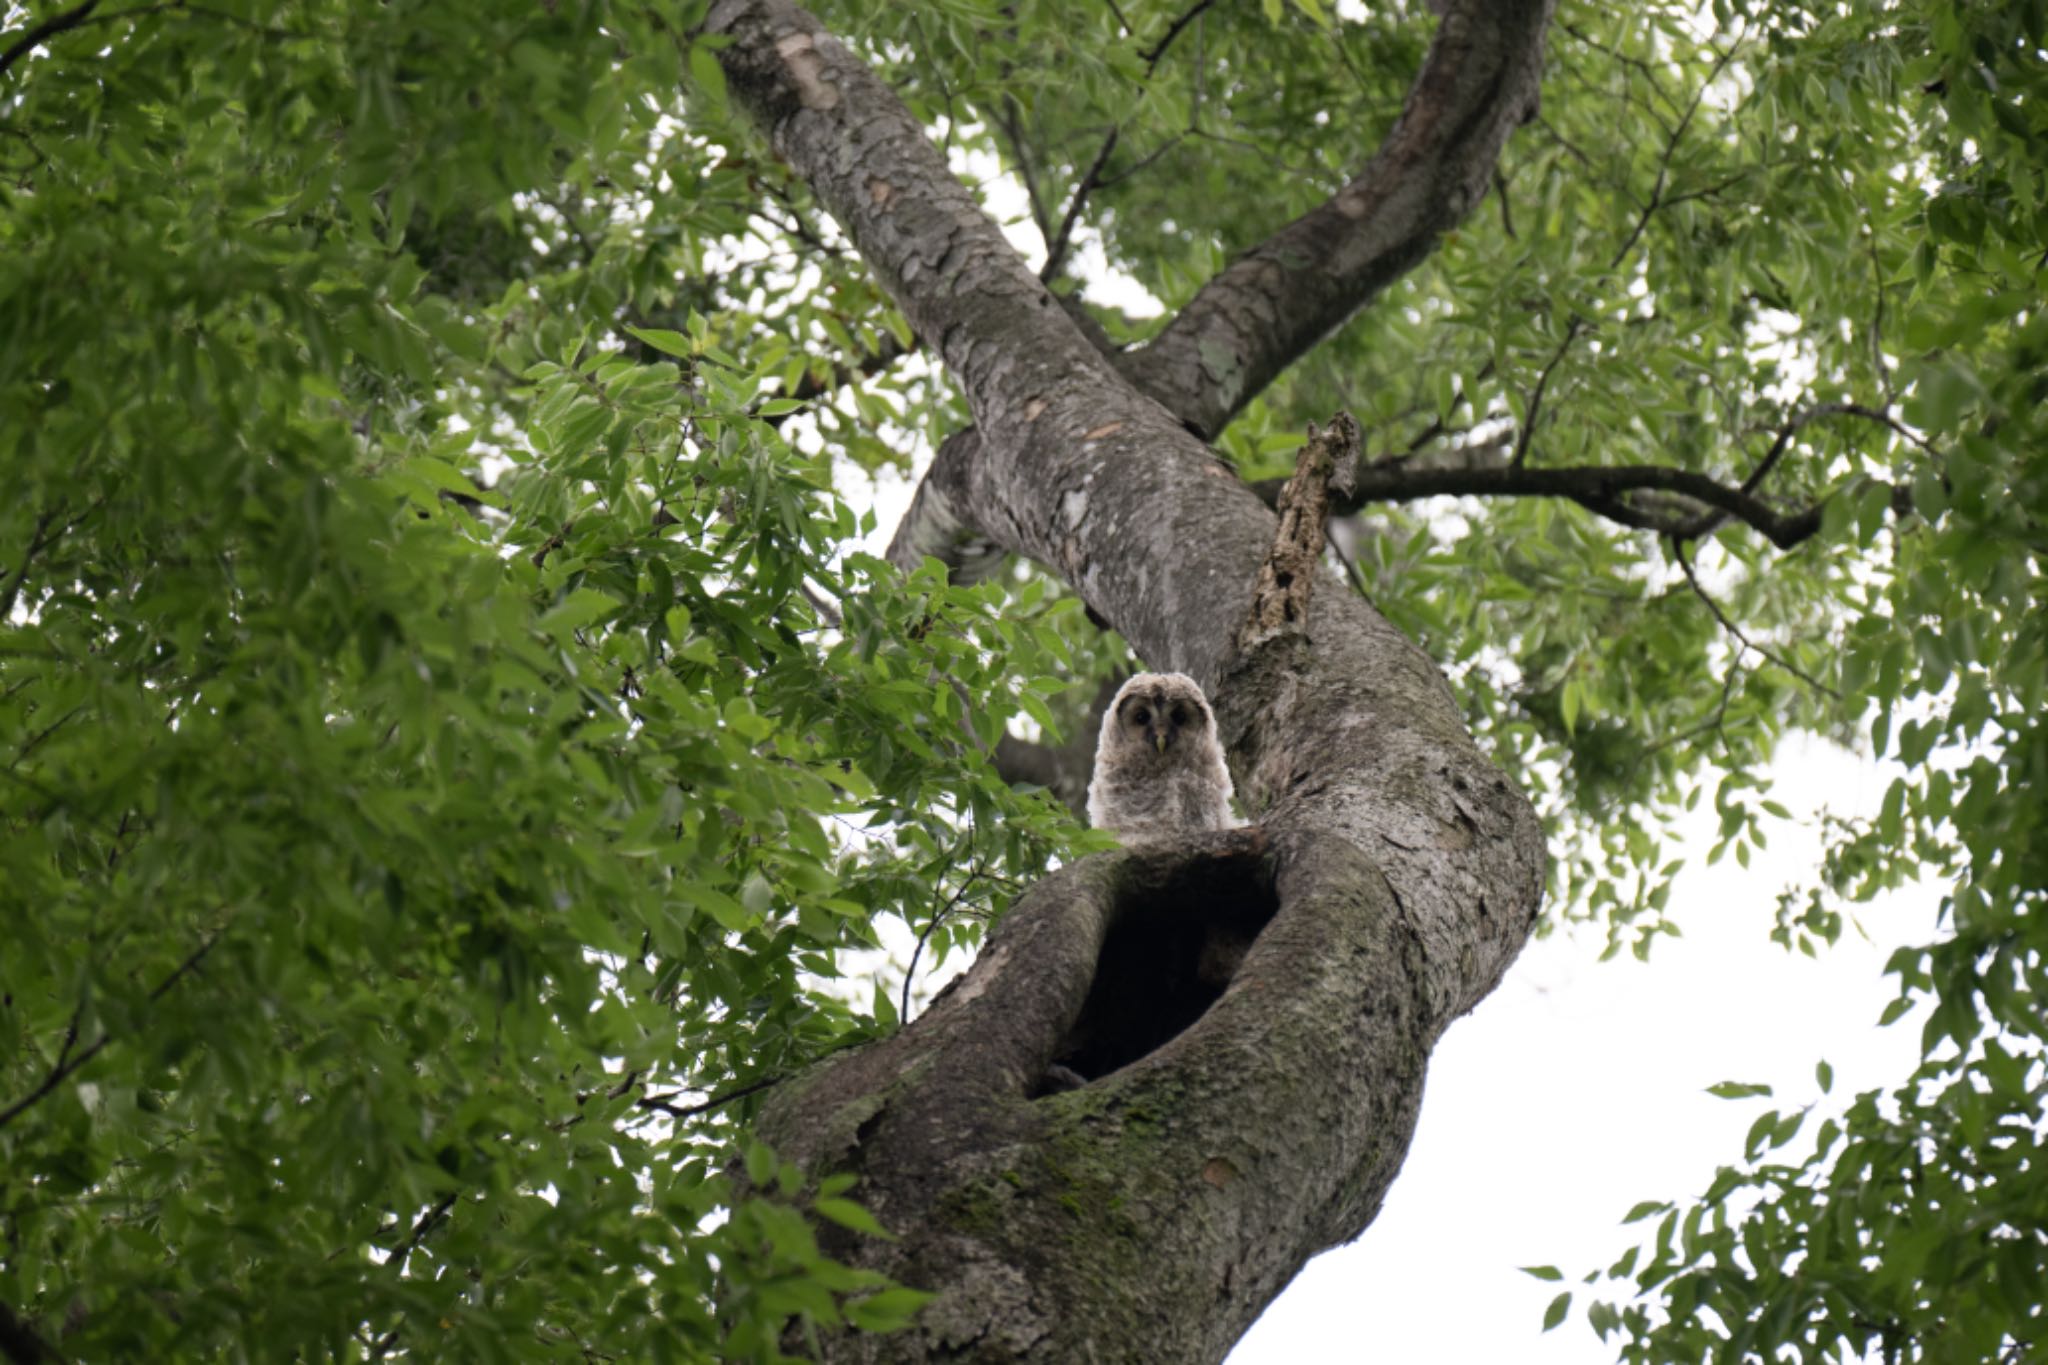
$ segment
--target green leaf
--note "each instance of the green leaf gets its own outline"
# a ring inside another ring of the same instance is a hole
[[[894,1235],[887,1231],[865,1208],[849,1200],[826,1196],[815,1201],[813,1207],[822,1216],[844,1227],[871,1237],[894,1240]]]
[[[718,105],[725,105],[727,98],[727,87],[724,73],[714,53],[703,43],[691,45],[688,56],[688,65],[692,83]]]
[[[661,353],[685,359],[693,358],[696,352],[689,338],[678,332],[669,329],[633,327],[629,325],[622,328],[626,333]]]
[[[845,1309],[848,1320],[862,1331],[882,1333],[900,1330],[910,1322],[919,1309],[936,1296],[926,1292],[897,1287],[849,1302]]]
[[[1766,1084],[1744,1083],[1724,1081],[1708,1087],[1706,1092],[1724,1099],[1735,1099],[1770,1095],[1773,1089]]]

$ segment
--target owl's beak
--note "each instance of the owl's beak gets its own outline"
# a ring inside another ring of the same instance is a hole
[[[1152,731],[1153,744],[1156,752],[1163,754],[1169,745],[1171,732],[1167,729],[1162,727]]]

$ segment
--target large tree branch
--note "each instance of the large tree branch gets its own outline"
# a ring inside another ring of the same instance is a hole
[[[1397,124],[1365,169],[1330,200],[1272,235],[1210,280],[1127,369],[1133,380],[1200,432],[1211,436],[1285,368],[1422,258],[1483,196],[1507,136],[1535,110],[1549,0],[1466,0],[1449,6]]]
[[[1332,508],[1336,513],[1351,514],[1372,503],[1413,501],[1436,496],[1533,496],[1566,498],[1625,526],[1690,540],[1701,538],[1731,519],[1749,526],[1781,549],[1791,549],[1819,532],[1827,498],[1791,511],[1780,510],[1743,487],[1733,487],[1696,472],[1660,466],[1486,467],[1409,463],[1398,459],[1367,464],[1358,470],[1349,495]],[[1914,509],[1910,486],[1889,484],[1888,504],[1895,515],[1906,516]],[[1282,481],[1274,478],[1252,486],[1264,501],[1276,496]],[[1645,501],[1635,494],[1671,494],[1687,500]]]
[[[1502,461],[1499,446],[1472,445],[1439,452],[1397,455],[1362,464],[1344,483],[1344,492],[1332,510],[1349,515],[1374,502],[1401,502],[1436,496],[1541,496],[1566,498],[1631,528],[1649,530],[1681,542],[1703,538],[1731,520],[1751,526],[1781,549],[1790,549],[1818,532],[1831,493],[1803,507],[1785,512],[1756,495],[1791,447],[1794,435],[1821,418],[1849,416],[1883,425],[1940,462],[1940,451],[1883,409],[1852,402],[1821,402],[1797,411],[1777,427],[1772,444],[1738,488],[1705,475],[1661,466],[1583,466],[1530,470],[1511,457]],[[1910,486],[1885,484],[1892,513],[1903,518],[1915,509]],[[1273,506],[1285,480],[1273,477],[1249,485],[1262,501]]]
[[[1360,1232],[1375,1212],[1409,1142],[1427,1053],[1444,1028],[1491,990],[1527,937],[1544,881],[1540,830],[1528,804],[1479,753],[1437,668],[1361,599],[1331,580],[1302,629],[1239,656],[1235,638],[1275,531],[1274,515],[1168,411],[1126,382],[1074,324],[952,177],[903,106],[809,16],[783,0],[721,0],[709,17],[733,94],[830,210],[967,395],[977,431],[945,443],[919,496],[960,532],[1051,566],[1153,666],[1191,673],[1214,701],[1242,802],[1261,824],[1189,846],[1085,860],[1046,879],[1012,906],[969,973],[909,1028],[778,1086],[758,1120],[764,1138],[810,1170],[851,1169],[860,1196],[901,1239],[888,1245],[825,1234],[833,1251],[944,1293],[907,1334],[826,1342],[830,1359],[1217,1359],[1310,1254]],[[1054,1064],[1086,1081],[1079,1090],[1045,1093]]]
[[[734,94],[844,228],[875,275],[964,389],[978,425],[986,428],[1012,418],[1034,421],[1042,406],[1025,415],[1037,395],[1084,378],[1102,392],[1122,389],[1110,367],[980,209],[891,91],[806,11],[778,0],[722,0],[712,8],[706,27],[734,40],[719,53]]]
[[[1367,168],[1328,202],[1279,231],[1210,280],[1147,348],[1116,357],[1116,369],[1139,391],[1161,403],[1194,432],[1209,438],[1289,364],[1416,262],[1482,195],[1509,132],[1535,108],[1544,28],[1552,0],[1463,0],[1445,15],[1401,118]],[[973,465],[974,434],[962,433],[955,449],[941,451],[900,526],[890,557],[906,567],[931,553],[968,581],[999,562],[1000,529],[975,527],[960,489],[933,486],[948,465]],[[1173,36],[1171,32],[1148,56],[1154,61]]]

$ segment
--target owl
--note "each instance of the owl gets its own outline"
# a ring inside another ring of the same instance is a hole
[[[1090,825],[1115,832],[1124,839],[1166,837],[1232,827],[1230,804],[1233,790],[1218,738],[1214,716],[1198,683],[1181,673],[1143,673],[1126,681],[1103,716],[1088,797]]]

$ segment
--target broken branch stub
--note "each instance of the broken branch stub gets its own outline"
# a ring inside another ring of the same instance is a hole
[[[1277,502],[1278,529],[1258,576],[1250,611],[1237,639],[1238,652],[1245,655],[1279,637],[1304,632],[1311,593],[1324,542],[1332,477],[1341,469],[1348,476],[1358,457],[1362,439],[1357,421],[1347,412],[1338,412],[1324,429],[1310,423],[1307,441]]]

